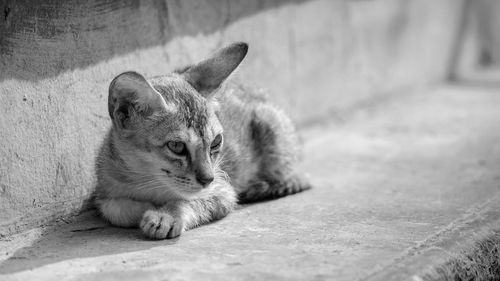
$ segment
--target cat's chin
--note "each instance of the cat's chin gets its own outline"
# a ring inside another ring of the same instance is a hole
[[[201,192],[205,189],[200,187],[199,189],[185,190],[179,190],[178,193],[183,197],[186,199],[194,199],[200,196],[203,192]]]

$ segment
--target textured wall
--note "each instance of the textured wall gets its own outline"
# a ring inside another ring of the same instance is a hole
[[[386,93],[438,81],[445,77],[462,3],[456,0],[292,1],[241,0],[237,1],[194,0],[190,1],[44,0],[0,1],[0,84],[0,235],[18,231],[79,209],[88,197],[94,184],[93,163],[96,149],[109,124],[106,105],[108,83],[117,74],[126,70],[136,70],[148,76],[159,75],[203,57],[220,46],[233,41],[246,41],[250,43],[250,53],[236,75],[256,86],[268,91],[275,100],[288,110],[296,121],[305,126],[344,113],[361,104],[378,100]]]

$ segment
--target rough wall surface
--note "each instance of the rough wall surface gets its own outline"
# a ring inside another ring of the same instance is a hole
[[[365,101],[375,101],[387,93],[398,89],[431,83],[445,78],[462,2],[453,0],[305,1],[265,1],[261,0],[215,1],[123,1],[43,0],[3,1],[0,5],[0,96],[0,235],[10,234],[79,209],[91,193],[94,184],[93,165],[96,150],[109,124],[106,106],[108,84],[115,75],[127,70],[136,70],[148,76],[160,75],[202,58],[219,47],[233,41],[248,41],[251,50],[236,75],[253,85],[268,91],[272,98],[286,109],[298,123],[304,125],[347,111]]]

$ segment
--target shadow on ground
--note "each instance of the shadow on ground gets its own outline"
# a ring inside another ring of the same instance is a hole
[[[70,259],[114,254],[148,249],[162,244],[162,246],[175,243],[177,239],[161,241],[153,241],[145,239],[138,229],[130,229],[113,227],[99,217],[94,209],[76,217],[74,220],[68,223],[62,222],[53,222],[43,228],[39,238],[34,241],[30,245],[17,250],[11,257],[0,264],[0,274],[7,274],[35,268],[48,264]]]
[[[42,228],[40,228],[40,232],[34,240],[28,239],[29,245],[16,250],[13,254],[7,253],[11,257],[0,263],[0,274],[9,274],[26,270],[31,270],[49,264],[71,259],[102,256],[146,250],[159,246],[163,247],[176,244],[182,237],[166,240],[152,240],[145,237],[138,228],[125,228],[115,227],[111,225],[99,216],[97,210],[88,210],[68,221],[63,221],[59,220],[51,222]],[[239,205],[236,211],[244,209],[249,206],[260,203],[251,204]],[[7,238],[3,242],[8,242],[15,238]],[[216,225],[217,221],[212,223]]]

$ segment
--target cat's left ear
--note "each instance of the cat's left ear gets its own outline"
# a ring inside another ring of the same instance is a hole
[[[248,44],[241,42],[230,45],[220,50],[209,58],[189,68],[180,75],[197,90],[202,95],[207,96],[219,87],[222,83],[236,68],[239,65],[246,55],[248,50]]]

